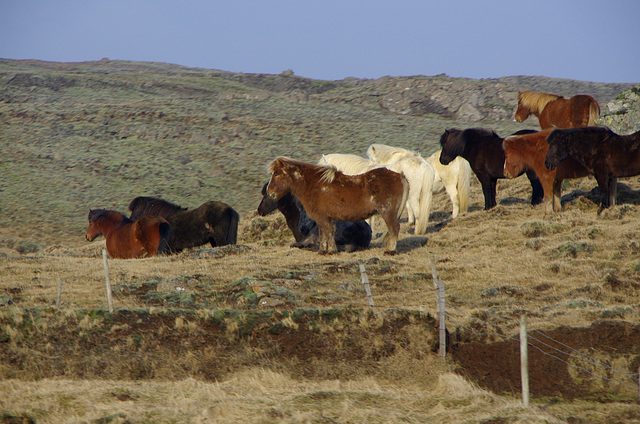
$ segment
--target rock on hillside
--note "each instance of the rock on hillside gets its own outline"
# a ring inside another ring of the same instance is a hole
[[[598,121],[597,124],[607,126],[615,132],[619,134],[630,134],[640,130],[640,85],[622,93],[613,100],[607,103],[601,110],[601,117]]]
[[[428,114],[435,114],[464,121],[475,122],[485,119],[504,120],[512,119],[517,100],[517,92],[523,90],[543,91],[570,97],[577,94],[590,94],[601,104],[609,101],[622,91],[631,88],[633,84],[616,83],[608,84],[556,79],[543,77],[530,77],[522,76],[477,80],[461,78],[453,78],[443,74],[432,77],[386,77],[372,82],[385,93],[379,101],[380,106],[394,113],[417,116]]]

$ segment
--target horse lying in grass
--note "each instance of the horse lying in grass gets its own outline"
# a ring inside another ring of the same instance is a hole
[[[263,197],[258,207],[258,215],[265,216],[278,209],[284,216],[288,226],[292,232],[296,241],[290,247],[309,248],[317,248],[318,242],[318,227],[314,220],[309,218],[306,212],[300,203],[291,193],[287,194],[277,201],[266,194],[267,183],[262,187],[262,193]],[[343,221],[336,221],[336,229],[334,237],[337,246],[342,247],[349,252],[368,248],[372,238],[372,231],[370,225],[364,221],[353,222]]]
[[[518,92],[518,104],[515,116],[515,121],[522,122],[532,114],[538,118],[541,129],[560,128],[569,128],[593,126],[596,120],[600,115],[600,108],[598,103],[593,97],[586,95],[577,95],[567,99],[558,95],[540,92],[526,91]]]
[[[384,166],[386,168],[403,175],[409,183],[409,189],[406,206],[408,215],[408,225],[415,225],[415,234],[425,234],[427,229],[432,199],[433,184],[435,176],[435,172],[430,164],[420,157],[412,156],[402,158]],[[330,154],[322,156],[318,165],[332,165],[345,174],[350,175],[357,175],[378,167],[379,165],[365,158],[351,154]]]
[[[496,206],[496,190],[497,180],[504,178],[504,166],[505,156],[503,148],[503,139],[497,135],[494,131],[481,128],[472,128],[464,130],[448,129],[441,135],[440,142],[442,149],[439,161],[446,166],[457,157],[461,157],[467,160],[481,184],[484,196],[486,210]],[[530,181],[532,188],[531,204],[535,205],[541,202],[543,198],[543,189],[533,169],[523,169]]]
[[[384,168],[377,168],[360,175],[348,176],[332,167],[314,165],[279,156],[268,167],[271,177],[266,190],[267,195],[277,200],[289,193],[293,194],[300,202],[310,218],[317,223],[319,230],[319,253],[332,253],[337,251],[334,235],[335,231],[335,221],[360,221],[377,214],[381,215],[388,227],[385,254],[395,254],[400,225],[398,221],[407,199],[408,183],[402,175]]]
[[[586,168],[595,178],[602,193],[602,198],[599,212],[615,204],[617,178],[634,176],[640,174],[640,131],[629,135],[619,135],[607,128],[601,127],[585,127],[570,129],[557,129],[551,132],[547,138],[549,147],[544,164],[551,170],[561,166],[566,160],[573,159]]]
[[[470,188],[471,168],[468,162],[462,158],[457,158],[450,163],[446,165],[441,164],[439,159],[441,151],[437,151],[425,160],[434,168],[435,173],[432,191],[435,195],[445,189],[452,203],[452,217],[455,218],[461,213],[468,212],[468,203]],[[381,144],[373,144],[368,147],[367,154],[370,160],[378,164],[383,165],[389,164],[403,157],[420,156],[417,152]]]
[[[172,252],[179,252],[185,249],[200,246],[209,242],[213,248],[236,243],[239,215],[235,210],[225,203],[213,201],[206,202],[194,209],[188,209],[158,198],[141,196],[133,199],[128,206],[131,212],[130,219],[134,220],[146,215],[159,216],[164,218],[171,224],[173,235],[169,246]]]
[[[111,257],[124,259],[158,255],[169,253],[169,243],[172,231],[169,223],[164,218],[149,216],[145,216],[134,221],[126,218],[124,214],[113,210],[98,209],[90,210],[88,215],[89,225],[85,237],[88,241],[92,241],[100,235],[104,235],[106,242],[106,250]]]
[[[531,134],[511,136],[506,138],[503,143],[505,153],[504,174],[508,179],[522,174],[524,169],[533,169],[541,184],[544,192],[545,213],[561,211],[561,193],[562,183],[564,179],[580,178],[589,175],[589,171],[583,166],[572,158],[568,158],[560,163],[555,169],[551,170],[546,167],[544,162],[549,148],[547,138],[552,130],[545,130]]]

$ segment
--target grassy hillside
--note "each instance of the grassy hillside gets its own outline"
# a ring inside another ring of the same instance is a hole
[[[519,86],[560,89],[560,80],[529,78],[477,81],[439,76],[369,80],[317,81],[289,75],[251,75],[190,68],[164,64],[105,61],[74,64],[0,60],[0,152],[1,158],[0,209],[4,218],[0,228],[6,239],[29,239],[31,246],[82,240],[88,208],[114,208],[125,212],[130,200],[139,195],[157,196],[191,208],[211,199],[228,203],[246,217],[257,208],[260,187],[267,180],[265,165],[279,154],[314,162],[324,153],[364,153],[371,142],[401,146],[429,154],[435,151],[440,134],[448,127],[485,126],[506,134],[528,126],[507,121],[460,122],[437,115],[408,116],[391,113],[379,105],[380,99],[406,85],[442,84],[495,93],[492,102],[501,104],[502,110],[515,106],[515,93]],[[619,85],[566,82],[572,91],[576,86],[597,91],[600,98],[617,96]],[[503,99],[513,97],[512,104]]]

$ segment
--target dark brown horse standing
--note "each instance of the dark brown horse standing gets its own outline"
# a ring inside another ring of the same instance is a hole
[[[587,127],[571,129],[558,129],[551,132],[547,139],[550,146],[544,163],[550,170],[558,167],[569,158],[573,159],[584,166],[595,178],[602,193],[600,211],[615,204],[617,178],[634,176],[640,174],[640,131],[630,135],[619,135],[607,128],[601,127]]]
[[[561,211],[561,189],[563,180],[583,177],[589,175],[589,171],[575,160],[570,158],[560,163],[556,169],[550,170],[544,164],[549,147],[547,139],[552,130],[544,130],[533,134],[518,135],[507,137],[504,141],[505,158],[504,175],[509,178],[522,174],[524,169],[533,169],[539,179],[544,191],[545,213]]]
[[[316,222],[309,218],[306,212],[298,200],[290,193],[287,194],[277,201],[266,194],[267,183],[262,188],[262,193],[263,197],[257,209],[259,215],[265,216],[278,209],[284,216],[288,226],[292,232],[296,241],[290,247],[310,248],[317,247],[319,232]],[[372,236],[372,230],[369,224],[365,221],[352,222],[344,221],[336,221],[335,241],[338,246],[344,246],[344,251],[353,251],[367,248],[371,242]]]
[[[141,196],[133,199],[128,206],[131,213],[130,219],[134,220],[145,215],[159,216],[165,218],[171,225],[173,233],[169,247],[172,252],[179,252],[183,249],[200,246],[209,242],[213,248],[236,243],[239,215],[235,210],[225,203],[213,201],[206,202],[197,208],[193,209],[188,209],[158,198]]]
[[[134,221],[129,219],[123,214],[116,211],[102,209],[90,210],[88,217],[89,225],[85,236],[88,241],[92,241],[100,235],[105,235],[107,251],[112,258],[137,258],[169,253],[168,245],[171,237],[171,225],[164,219],[159,217],[145,216]]]
[[[600,107],[596,100],[592,97],[588,95],[577,95],[567,99],[558,95],[540,92],[526,91],[522,91],[518,93],[518,106],[516,111],[515,118],[518,122],[523,122],[530,114],[534,114],[538,118],[541,129],[558,128],[572,128],[589,126],[593,126],[596,120],[600,115]]]
[[[352,176],[345,175],[333,167],[313,165],[280,156],[268,166],[272,175],[267,188],[267,194],[277,200],[290,193],[298,199],[311,219],[315,221],[319,227],[320,253],[332,253],[337,251],[334,235],[335,231],[335,221],[361,221],[379,213],[386,223],[388,230],[385,253],[391,254],[395,253],[400,226],[398,221],[405,205],[408,191],[408,184],[404,176],[384,168],[377,168],[363,174]]]
[[[443,165],[447,165],[457,157],[460,156],[467,160],[482,185],[485,203],[485,210],[494,207],[496,203],[496,190],[497,180],[505,178],[504,173],[504,165],[505,157],[503,147],[503,139],[493,131],[481,128],[471,128],[466,130],[452,129],[445,130],[440,139],[442,150],[440,157],[440,161]],[[532,188],[531,205],[541,203],[543,196],[543,189],[534,171],[530,169],[524,169],[519,175],[525,172],[530,181]]]

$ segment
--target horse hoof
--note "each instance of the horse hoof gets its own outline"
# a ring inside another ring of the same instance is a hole
[[[384,255],[387,255],[392,256],[397,254],[397,251],[395,250],[391,251],[386,251],[385,250]]]

